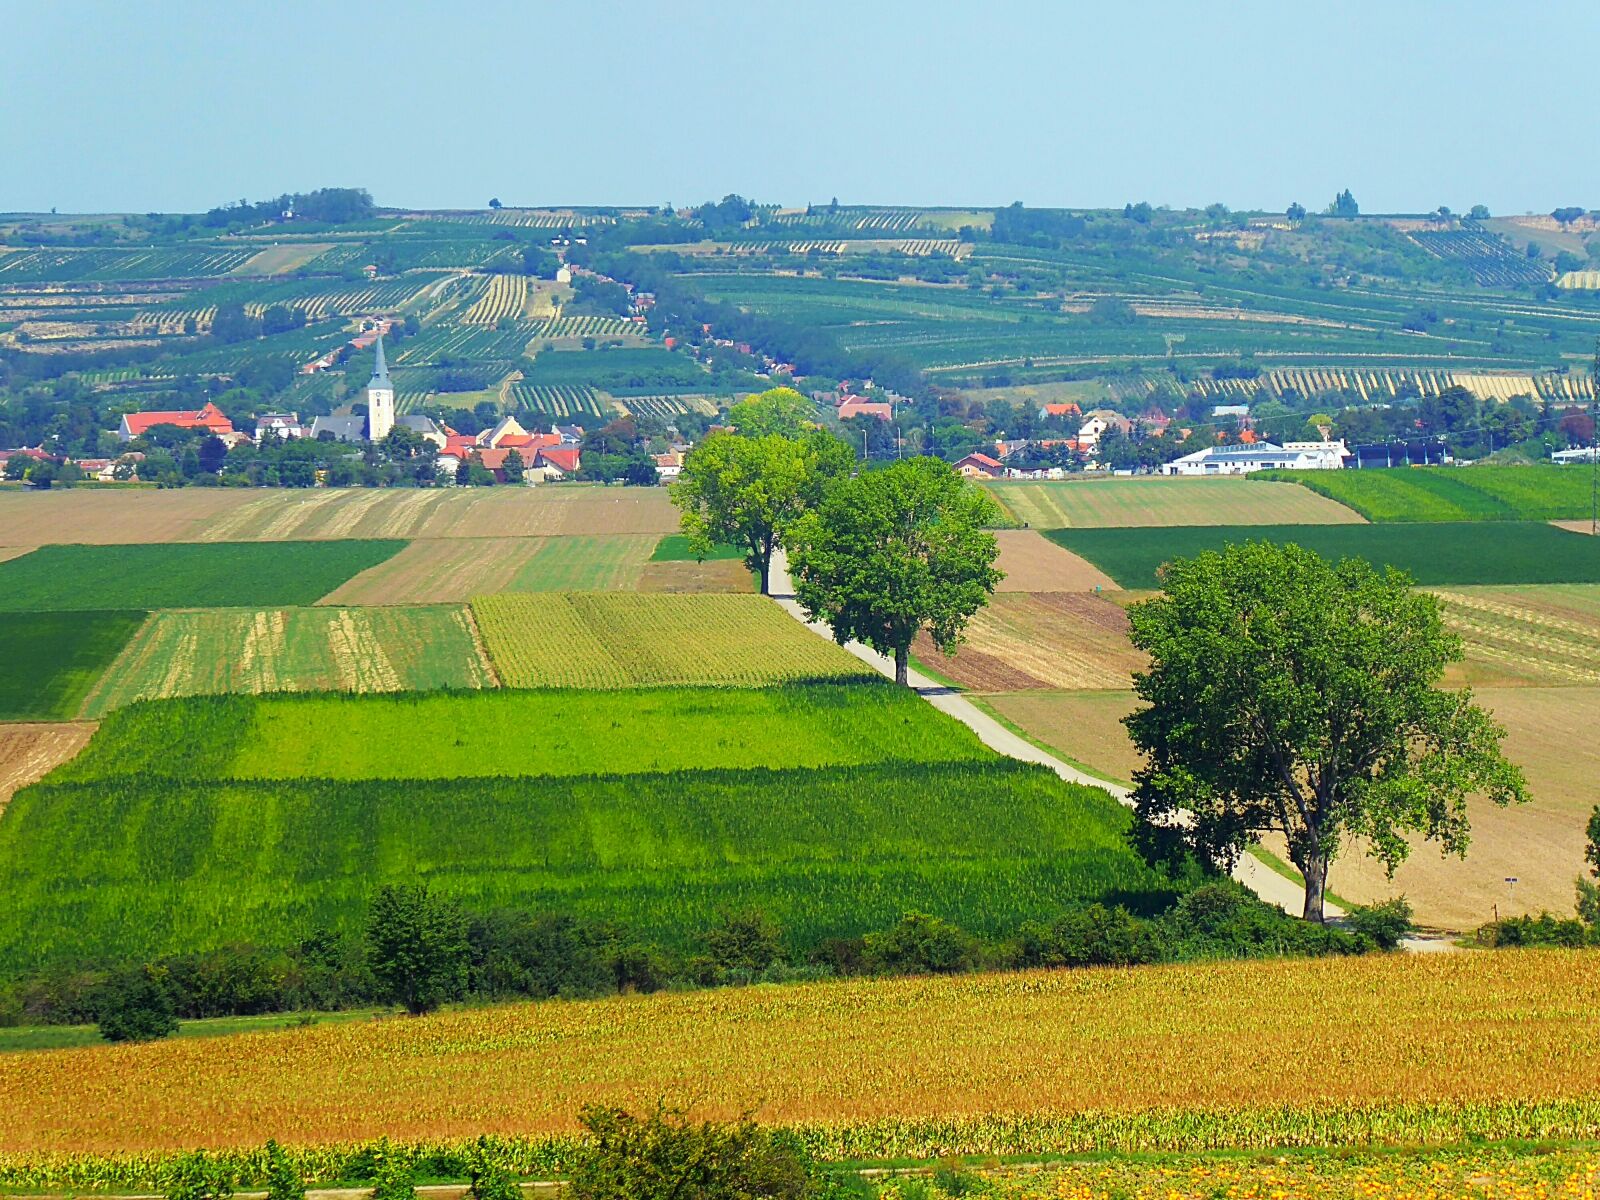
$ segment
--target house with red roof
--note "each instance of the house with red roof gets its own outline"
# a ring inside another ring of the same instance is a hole
[[[204,429],[217,437],[235,433],[232,422],[213,404],[208,402],[200,410],[137,412],[123,415],[117,432],[120,440],[129,441],[144,435],[151,429],[164,424],[187,429]]]
[[[1081,415],[1080,407],[1075,403],[1068,402],[1066,403],[1047,403],[1041,406],[1038,413],[1040,420],[1053,417],[1061,418]]]
[[[869,401],[856,397],[851,397],[842,403],[836,411],[841,420],[859,416],[871,416],[883,421],[892,420],[892,406],[887,403]]]
[[[980,476],[997,478],[1003,476],[1005,470],[1003,464],[986,454],[975,452],[955,462],[954,467],[963,477],[972,478]]]

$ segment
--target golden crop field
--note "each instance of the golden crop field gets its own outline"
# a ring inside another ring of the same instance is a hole
[[[941,675],[975,691],[1000,692],[1033,689],[1128,689],[1133,671],[1143,668],[1145,659],[1129,642],[1126,610],[1102,596],[1080,592],[1000,593],[972,619],[957,654],[946,658],[923,633],[915,644],[916,656]]]
[[[96,727],[92,722],[32,723],[0,724],[0,813],[17,790],[41,778],[56,766],[76,755],[88,741]]]
[[[502,594],[476,598],[471,603],[486,647],[503,684],[509,687],[627,687],[648,684],[689,684],[757,686],[790,681],[875,677],[875,673],[846,651],[807,630],[766,597],[746,595],[660,595],[550,592]]]
[[[85,701],[85,712],[96,717],[137,700],[189,695],[323,690],[378,692],[447,687],[493,687],[495,679],[476,636],[470,612],[464,605],[416,607],[165,610],[152,614],[94,687]]]
[[[309,1146],[388,1136],[399,1141],[567,1133],[586,1100],[647,1107],[664,1097],[720,1119],[757,1107],[763,1121],[814,1127],[817,1147],[835,1158],[1307,1145],[1449,1143],[1478,1135],[1600,1138],[1600,1023],[1594,1020],[1600,952],[1533,950],[825,982],[455,1010],[427,1017],[332,1024],[272,1033],[0,1055],[0,1152],[95,1154],[259,1145],[270,1137]]]
[[[1000,549],[996,566],[1005,574],[997,590],[1003,592],[1068,591],[1086,591],[1117,588],[1114,581],[1086,560],[1047,539],[1035,530],[999,530],[994,532]]]
[[[665,534],[678,532],[678,515],[665,488],[612,488],[582,485],[511,487],[463,489],[131,489],[81,489],[34,492],[0,490],[0,546],[38,546],[43,530],[54,540],[94,544],[116,544],[182,541],[241,541],[395,537],[400,538],[528,537],[573,534]]]
[[[1267,483],[1241,478],[1155,477],[1048,482],[1012,481],[983,484],[1018,522],[1034,528],[1305,524],[1363,523],[1363,519],[1350,508],[1291,483]]]
[[[1463,682],[1490,685],[1526,684],[1547,685],[1600,684],[1600,585],[1489,586],[1436,589],[1446,624],[1463,637],[1467,658],[1451,672]]]

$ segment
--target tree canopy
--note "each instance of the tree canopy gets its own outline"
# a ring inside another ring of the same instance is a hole
[[[996,523],[1000,514],[994,500],[937,458],[907,459],[834,483],[818,508],[799,520],[786,544],[796,583],[796,595],[812,619],[826,621],[841,645],[854,638],[895,659],[897,682],[906,683],[910,647],[918,631],[926,630],[940,650],[952,653],[968,621],[985,604],[1003,576],[994,566],[999,543],[984,527]]]
[[[379,889],[372,902],[366,933],[368,960],[374,976],[392,1000],[401,1003],[412,1014],[422,1014],[465,992],[470,956],[466,915],[452,899],[431,894],[426,888],[387,885]]]
[[[686,456],[679,478],[671,487],[672,501],[682,510],[681,525],[695,554],[704,558],[719,544],[743,548],[747,566],[759,575],[761,594],[769,594],[771,555],[803,513],[821,500],[826,481],[849,470],[855,459],[850,447],[828,432],[815,429],[801,438],[772,434],[754,437],[725,433],[712,434]]]
[[[1256,542],[1173,562],[1165,570],[1162,593],[1129,609],[1133,644],[1151,656],[1149,669],[1135,676],[1135,692],[1146,705],[1125,720],[1147,763],[1134,776],[1139,814],[1155,828],[1177,829],[1192,849],[1218,867],[1230,867],[1245,847],[1267,831],[1281,832],[1306,883],[1304,917],[1321,920],[1328,867],[1348,837],[1361,837],[1391,871],[1409,854],[1408,832],[1441,842],[1444,852],[1464,854],[1470,838],[1465,798],[1480,793],[1499,805],[1528,798],[1522,773],[1500,755],[1501,730],[1468,692],[1439,689],[1446,664],[1462,657],[1460,640],[1443,627],[1435,596],[1413,590],[1408,576],[1352,559],[1334,565],[1298,546]]]
[[[750,437],[773,435],[797,437],[817,427],[815,405],[795,389],[779,387],[746,398],[735,404],[728,410],[727,421],[739,434]]]

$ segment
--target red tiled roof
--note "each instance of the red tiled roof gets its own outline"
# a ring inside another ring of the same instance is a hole
[[[892,407],[889,403],[873,402],[857,399],[850,399],[841,404],[838,409],[838,416],[843,419],[861,415],[875,416],[882,420],[892,419]]]
[[[580,447],[543,447],[539,449],[535,463],[537,465],[551,465],[566,473],[574,472],[579,468]]]
[[[230,433],[234,431],[231,421],[213,404],[208,402],[200,410],[143,412],[126,414],[123,418],[131,436],[138,437],[153,427],[161,425],[172,425],[184,428],[205,427],[216,433]]]
[[[963,463],[975,463],[982,466],[995,469],[1003,469],[1003,464],[991,457],[976,451],[959,461]]]
[[[1050,416],[1064,416],[1078,414],[1082,411],[1076,403],[1048,403],[1043,406],[1045,413]]]

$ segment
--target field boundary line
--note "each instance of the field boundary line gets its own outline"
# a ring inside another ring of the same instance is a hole
[[[465,614],[466,621],[479,657],[485,669],[491,688],[500,689],[504,686],[487,648],[487,644],[479,627],[476,614],[470,601],[464,601],[459,605]]]

